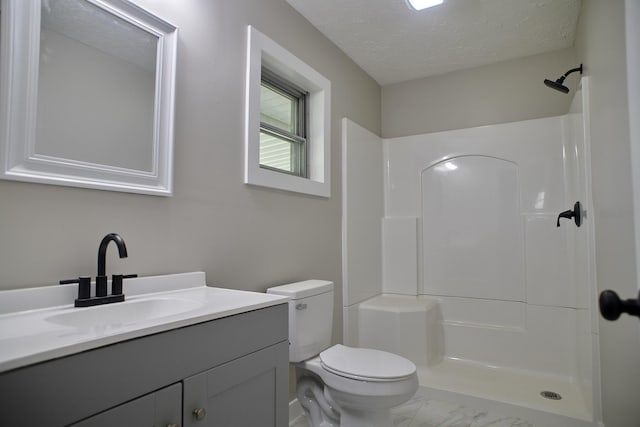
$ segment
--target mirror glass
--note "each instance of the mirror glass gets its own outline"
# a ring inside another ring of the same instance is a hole
[[[3,53],[0,59],[3,73],[2,88],[2,122],[6,123],[8,131],[0,142],[4,171],[3,178],[161,195],[171,195],[171,167],[173,136],[173,101],[176,39],[176,28],[127,1],[119,0],[2,0],[1,46]]]
[[[127,22],[86,1],[76,0],[43,0],[41,8],[41,20],[35,152],[44,155],[150,172],[152,171],[153,148],[153,128],[156,56],[158,37]]]

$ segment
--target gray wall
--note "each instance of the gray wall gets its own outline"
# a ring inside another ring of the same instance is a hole
[[[215,286],[262,291],[270,285],[311,278],[333,280],[338,285],[335,328],[337,340],[341,335],[341,269],[340,118],[348,116],[373,132],[380,134],[380,87],[283,0],[201,0],[175,1],[137,0],[139,4],[178,26],[180,32],[177,70],[174,197],[167,198],[4,181],[0,181],[0,290],[54,284],[61,279],[96,273],[97,250],[100,239],[109,232],[118,232],[125,238],[129,251],[129,259],[116,260],[116,251],[110,247],[106,273],[135,273],[146,275],[202,270],[206,272],[208,283]],[[243,183],[243,129],[246,27],[250,23],[316,69],[332,82],[332,198],[325,199],[249,187]]]
[[[624,6],[624,0],[606,1],[584,0],[576,45],[578,56],[585,65],[585,74],[591,77],[591,139],[593,194],[596,237],[596,263],[599,290],[614,289],[623,298],[631,298],[637,295],[635,261],[632,192],[626,74]],[[640,358],[640,328],[637,319],[624,315],[615,323],[599,319],[603,411],[605,426],[610,427],[624,427],[637,425],[640,418],[640,406],[637,392],[640,381],[640,370],[637,365]]]
[[[575,51],[571,48],[562,50],[445,74],[382,87],[382,136],[387,138],[524,120],[565,114],[569,109],[571,97],[546,88],[542,83],[545,78],[556,79],[569,69],[576,66]],[[578,77],[571,75],[566,82],[570,88],[574,88]]]

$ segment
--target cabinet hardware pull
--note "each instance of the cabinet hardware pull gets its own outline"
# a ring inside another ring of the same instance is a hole
[[[172,423],[169,424],[168,423],[166,427],[180,427],[180,424]]]
[[[206,410],[203,408],[197,408],[193,410],[193,415],[196,420],[200,421],[204,419],[206,415]]]

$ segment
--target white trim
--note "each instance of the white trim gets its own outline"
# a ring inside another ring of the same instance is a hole
[[[2,0],[2,29],[0,62],[2,79],[0,88],[0,178],[11,180],[167,196],[172,195],[172,185],[174,101],[177,39],[177,28],[127,1],[119,0],[86,0],[104,11],[125,20],[135,26],[158,37],[156,70],[153,142],[154,143],[152,171],[141,171],[41,155],[35,153],[35,136],[38,84],[40,25],[40,0]]]
[[[331,85],[330,81],[272,40],[251,26],[248,26],[245,115],[245,164],[244,183],[329,198],[331,189],[330,178],[331,173],[330,160],[330,121]],[[259,163],[260,101],[261,69],[264,64],[276,73],[298,86],[309,91],[309,126],[307,139],[309,146],[309,179],[261,168]]]
[[[629,124],[631,159],[632,170],[634,213],[637,286],[640,290],[640,124],[637,120],[640,116],[640,30],[638,22],[640,19],[640,3],[636,0],[626,0],[625,4],[627,73],[628,95]]]
[[[348,152],[347,147],[348,129],[350,121],[347,117],[343,117],[341,121],[341,152],[342,164],[341,168],[342,184],[341,192],[342,198],[341,221],[341,237],[342,271],[342,286],[343,328],[343,342],[348,345],[356,342],[356,337],[351,335],[351,331],[354,330],[350,317],[346,315],[348,303],[349,278],[348,233],[348,217],[349,201],[347,193],[347,170]]]

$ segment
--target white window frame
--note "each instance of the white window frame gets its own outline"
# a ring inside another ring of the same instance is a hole
[[[330,136],[330,102],[331,84],[329,80],[275,42],[251,26],[248,27],[246,86],[246,99],[245,112],[246,116],[245,135],[245,167],[244,182],[248,184],[329,198],[331,193]],[[308,141],[308,178],[301,177],[260,167],[259,160],[260,136],[260,102],[261,70],[263,66],[276,73],[281,77],[309,92],[308,107],[309,111],[307,135]]]

